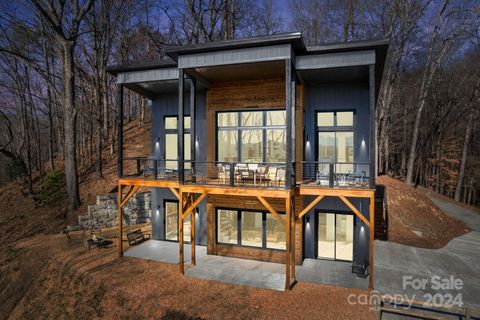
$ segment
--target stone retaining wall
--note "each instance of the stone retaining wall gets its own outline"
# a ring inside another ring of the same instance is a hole
[[[97,200],[95,205],[88,206],[88,214],[79,216],[78,218],[79,224],[85,228],[89,228],[93,226],[104,227],[118,226],[118,215],[117,194],[108,194],[110,195],[97,196]],[[123,219],[124,224],[138,224],[149,223],[151,215],[151,197],[150,192],[139,192],[134,195],[125,205],[123,208]]]

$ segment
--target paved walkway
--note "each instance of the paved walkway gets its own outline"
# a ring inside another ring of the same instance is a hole
[[[185,256],[185,275],[191,277],[269,289],[278,290],[284,290],[285,282],[285,265],[281,264],[206,254],[206,246],[196,246],[197,266],[190,266],[190,245],[186,244],[184,248]],[[350,263],[335,262],[322,260],[306,259],[302,266],[296,266],[297,279],[301,281],[332,285],[341,287],[360,288],[364,289],[368,288],[368,279],[362,279],[351,273],[351,267]],[[150,240],[127,250],[124,254],[125,256],[159,261],[168,263],[177,264],[179,260],[178,243],[174,242]]]
[[[445,212],[464,222],[475,231],[454,239],[441,249],[426,249],[413,247],[385,241],[375,241],[375,274],[374,283],[375,289],[383,293],[394,294],[406,294],[411,297],[415,295],[416,299],[425,300],[429,299],[428,294],[442,293],[446,303],[447,294],[457,295],[461,293],[463,302],[467,305],[480,307],[480,233],[478,229],[480,222],[480,215],[470,210],[452,203],[436,199],[431,199]],[[463,288],[459,290],[433,290],[431,280],[432,276],[438,276],[445,280],[451,277],[463,280]],[[403,288],[402,283],[402,276],[411,276],[416,279],[425,279],[429,281],[425,288],[416,290],[410,286]]]

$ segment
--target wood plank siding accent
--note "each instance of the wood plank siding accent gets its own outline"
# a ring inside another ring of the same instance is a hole
[[[216,112],[234,110],[236,111],[245,110],[285,109],[285,81],[282,77],[278,79],[271,79],[214,83],[207,93],[207,139],[209,143],[207,145],[207,161],[215,161],[216,149],[216,135],[215,118]],[[297,85],[296,92],[296,161],[299,162],[303,160],[303,115],[305,95],[303,85]],[[296,167],[301,170],[301,164]],[[301,171],[296,172],[301,174]]]
[[[236,257],[279,263],[285,263],[285,251],[281,250],[275,250],[260,248],[246,247],[216,244],[216,222],[215,213],[217,207],[223,208],[268,211],[260,201],[255,197],[236,197],[217,195],[209,195],[207,209],[207,254],[213,254],[225,256]],[[295,238],[295,263],[300,266],[303,261],[302,220],[296,221]],[[285,198],[266,198],[275,210],[281,213],[285,212]],[[300,212],[303,207],[302,201],[295,201],[295,211]]]

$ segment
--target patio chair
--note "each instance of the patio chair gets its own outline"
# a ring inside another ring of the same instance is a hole
[[[229,179],[229,175],[227,173],[226,167],[222,164],[219,163],[216,165],[218,182],[222,181],[223,184],[226,184],[226,180]]]
[[[286,173],[286,169],[283,167],[278,167],[276,170],[275,178],[274,182],[279,186],[280,186],[282,182],[282,180],[284,184],[285,183]]]
[[[352,273],[354,273],[358,275],[356,276],[363,278],[367,278],[369,275],[369,262],[368,258],[366,258],[362,261],[364,262],[358,262],[354,257],[352,264]]]
[[[262,168],[257,169],[257,178],[259,179],[259,183],[262,184],[262,180],[267,182],[270,180],[269,177],[269,170],[270,166],[268,164],[264,167],[260,167]]]
[[[316,184],[319,185],[324,186],[328,186],[330,182],[329,181],[329,175],[330,177],[329,169],[330,171],[329,164],[327,163],[321,163],[318,165],[318,169],[316,172],[316,178],[315,176]]]

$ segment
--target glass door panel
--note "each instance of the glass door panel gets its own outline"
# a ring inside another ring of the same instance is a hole
[[[353,236],[354,232],[353,227],[353,215],[336,214],[336,230],[335,239],[336,237],[335,245],[336,259],[343,260],[352,261],[353,257]]]
[[[165,236],[166,240],[178,241],[178,203],[176,202],[166,202],[165,205]]]
[[[335,259],[335,214],[328,213],[324,214],[323,213],[318,215],[318,257],[320,258]]]

